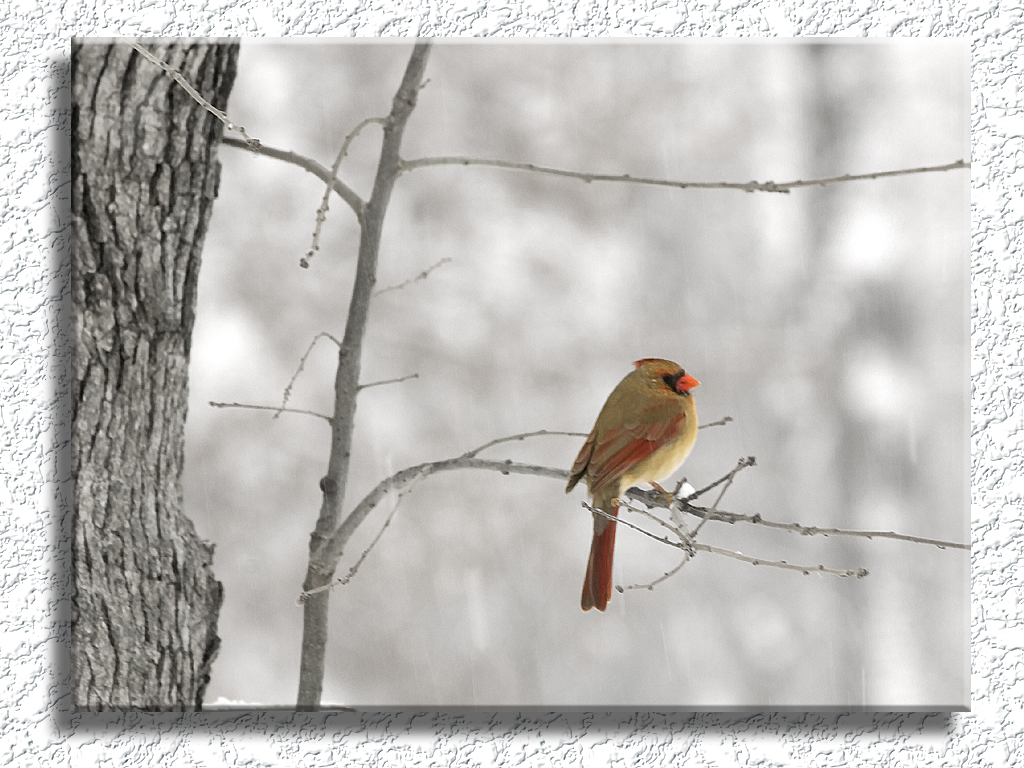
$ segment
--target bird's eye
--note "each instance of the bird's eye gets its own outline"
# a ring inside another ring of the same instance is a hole
[[[663,376],[663,380],[671,390],[675,391],[679,380],[684,374],[681,370],[678,374],[667,374]]]

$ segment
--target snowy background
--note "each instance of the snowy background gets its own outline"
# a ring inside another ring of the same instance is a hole
[[[429,278],[374,300],[364,354],[364,383],[418,373],[420,378],[360,394],[348,507],[399,468],[454,456],[498,437],[542,429],[587,432],[611,389],[639,357],[673,358],[703,382],[694,395],[703,421],[733,416],[730,426],[704,431],[682,472],[700,487],[727,472],[741,455],[759,458],[730,491],[723,508],[785,522],[898,532],[959,542],[968,541],[968,336],[969,172],[964,170],[798,190],[788,195],[600,184],[482,168],[421,169],[399,179],[386,220],[377,285],[392,286],[448,258]],[[867,580],[809,577],[704,555],[656,590],[616,595],[606,615],[579,611],[579,591],[589,546],[590,514],[551,479],[464,472],[430,477],[411,493],[355,580],[334,592],[324,702],[348,705],[586,705],[944,707],[968,705],[968,553],[883,540],[815,539],[751,528],[706,527],[704,541],[768,559],[871,571]],[[937,41],[465,43],[435,46],[402,156],[467,155],[589,171],[699,181],[791,180],[942,164],[969,156],[969,50],[965,42]],[[310,417],[210,409],[209,400],[275,405],[311,339],[321,330],[342,337],[359,233],[351,211],[336,197],[312,268],[297,266],[309,243],[323,184],[294,166],[225,148],[221,189],[204,254],[193,352],[185,479],[186,511],[217,546],[217,572],[227,591],[209,703],[289,705],[295,697],[302,614],[295,606],[327,458],[329,427]],[[406,43],[244,44],[229,112],[253,137],[330,163],[342,139],[363,117],[386,114],[412,47]],[[615,583],[648,583],[678,562],[678,552],[620,530]],[[337,352],[322,341],[293,389],[292,407],[330,413]],[[493,457],[568,468],[583,439],[547,437],[488,450]],[[339,175],[366,196],[372,183],[381,132],[371,125],[357,140]],[[344,574],[386,519],[392,498],[368,520],[341,563]]]
[[[1021,307],[1016,255],[1022,195],[1015,177],[1019,147],[1021,10],[1006,3],[945,6],[910,1],[884,6],[813,2],[783,8],[763,2],[714,7],[682,3],[623,8],[600,2],[587,6],[556,1],[550,4],[435,6],[389,3],[329,9],[303,1],[281,6],[256,2],[231,2],[194,9],[162,4],[103,6],[84,1],[7,9],[0,93],[6,112],[3,137],[5,261],[0,290],[5,331],[1,334],[4,440],[0,445],[0,503],[5,513],[3,667],[6,715],[0,727],[3,754],[14,764],[86,765],[139,761],[186,765],[372,762],[379,764],[545,764],[668,763],[685,759],[705,764],[776,765],[1013,765],[1024,729],[1017,669],[1021,661],[1020,506],[1020,434],[1024,420],[1016,373],[1020,354]],[[597,712],[399,712],[322,714],[76,715],[68,712],[66,512],[70,489],[58,459],[67,450],[69,412],[63,366],[68,343],[57,320],[60,297],[67,289],[67,148],[69,36],[76,34],[325,34],[723,35],[962,36],[972,45],[972,464],[972,713],[766,712],[762,714],[690,715],[669,710]]]

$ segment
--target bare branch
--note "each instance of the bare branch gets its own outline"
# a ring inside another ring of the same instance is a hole
[[[466,469],[497,471],[505,475],[513,474],[546,477],[563,481],[569,477],[568,470],[518,463],[510,460],[498,461],[478,459],[475,455],[485,449],[501,443],[542,435],[585,436],[581,433],[539,431],[497,439],[456,458],[416,465],[401,471],[382,481],[362,499],[338,528],[321,542],[316,554],[318,558],[330,561],[340,558],[351,535],[389,492],[398,491],[404,494],[418,481],[438,472]],[[692,537],[670,523],[645,510],[635,507],[622,500],[620,507],[649,518],[679,538],[675,540],[654,534],[624,518],[612,516],[586,502],[581,503],[591,512],[630,527],[659,542],[684,551],[698,550],[726,556],[756,565],[766,565],[800,572],[862,577],[868,575],[865,569],[845,570],[832,569],[822,565],[806,566],[749,557],[743,554],[693,541]],[[954,548],[962,545],[885,532],[866,532],[808,528],[803,526],[766,523],[758,516],[751,517],[693,506],[685,503],[685,511],[711,521],[756,523],[798,532],[842,535],[879,536]],[[625,495],[638,500],[651,507],[666,507],[671,503],[658,493],[631,487]],[[727,482],[742,469],[752,465],[749,458],[743,459],[715,485]],[[682,568],[682,563],[673,571],[669,575]],[[641,585],[633,588],[646,588],[650,585]]]
[[[526,433],[495,439],[485,444],[462,455],[462,458],[472,458],[482,451],[499,444],[515,441],[520,441],[530,437],[539,436],[551,436],[549,435],[562,436],[587,437],[586,433],[567,432],[542,430]],[[568,477],[568,471],[565,476]]]
[[[582,505],[593,513],[627,526],[661,543],[686,551],[691,549],[725,556],[755,565],[761,565],[800,572],[804,574],[819,573],[844,577],[856,576],[862,578],[870,574],[866,569],[850,569],[842,570],[829,568],[822,565],[812,566],[796,565],[781,561],[766,560],[762,558],[753,558],[738,552],[694,541],[674,541],[654,534],[622,518],[613,516],[583,501]],[[627,589],[651,589],[678,571],[689,559],[690,555],[674,569],[650,584],[638,585],[617,588],[621,593]],[[658,521],[665,525],[664,521]]]
[[[301,593],[296,601],[296,605],[303,605],[311,595],[331,589],[336,586],[343,586],[350,582],[370,552],[374,548],[390,525],[400,505],[403,498],[411,492],[416,483],[422,477],[415,477],[404,490],[400,492],[393,508],[383,525],[374,538],[345,576],[337,579],[332,582]]]
[[[828,184],[853,181],[878,179],[882,178],[953,170],[970,168],[971,164],[961,159],[944,165],[922,167],[856,174],[845,174],[840,176],[809,180],[799,180],[777,184],[766,182],[764,191],[772,191],[787,192],[791,189],[814,186],[824,186]]]
[[[322,545],[324,557],[340,555],[352,533],[390,491],[404,489],[412,482],[438,472],[462,469],[479,469],[511,474],[540,476],[565,481],[569,475],[568,470],[518,463],[510,460],[496,461],[477,459],[476,454],[487,447],[536,435],[565,435],[580,436],[580,433],[565,433],[541,431],[498,439],[456,458],[416,465],[401,471],[382,481],[362,499],[341,525]],[[835,529],[815,529],[802,526],[767,523],[757,515],[753,517],[708,510],[687,504],[685,511],[703,518],[707,515],[710,521],[755,523],[797,532],[891,538],[952,548],[964,548],[960,545],[887,532],[865,532]],[[635,529],[656,540],[674,547],[684,549],[690,544],[697,550],[713,551],[695,542],[676,541],[653,534],[624,519],[614,517],[584,502],[584,506],[596,514],[615,520]],[[625,495],[652,507],[666,507],[668,503],[661,494],[632,487]],[[622,502],[622,506],[634,512],[648,517],[677,536],[681,536],[680,530],[655,515]],[[792,566],[793,570],[821,570],[820,566]],[[735,468],[722,478],[723,483],[739,470]],[[825,573],[833,572],[824,568]]]
[[[382,481],[362,499],[342,523],[322,544],[316,553],[319,558],[330,561],[340,558],[350,537],[367,516],[390,491],[403,489],[413,481],[439,472],[462,469],[475,469],[495,471],[505,475],[516,474],[546,477],[566,481],[570,473],[566,470],[518,463],[510,460],[498,461],[479,459],[472,456],[461,456],[456,458],[422,464],[407,468]]]
[[[400,290],[416,282],[427,278],[431,272],[444,264],[452,261],[451,257],[445,257],[426,269],[414,277],[407,280],[399,284],[380,289],[373,294],[375,297],[390,291]]]
[[[822,186],[833,183],[883,178],[884,177],[953,170],[970,167],[970,163],[959,160],[945,165],[877,172],[855,175],[848,174],[841,176],[810,180],[797,180],[783,183],[750,181],[745,183],[727,182],[687,182],[634,176],[627,174],[616,175],[588,173],[554,168],[532,164],[500,160],[457,156],[423,158],[401,162],[402,173],[426,167],[455,165],[468,166],[472,165],[524,171],[575,179],[588,183],[595,182],[616,182],[669,187],[683,189],[730,189],[751,192],[759,191],[785,194],[796,188],[814,186]]]
[[[639,589],[644,589],[650,591],[656,586],[672,577],[682,569],[690,560],[692,556],[691,551],[686,551],[683,558],[672,570],[666,572],[653,581],[642,584],[635,584],[624,586],[616,586],[617,591],[622,593],[628,590]]]
[[[721,419],[717,421],[699,425],[697,429],[702,429],[707,427],[722,426],[726,425],[728,423],[733,421],[733,418],[730,416],[726,416]]]
[[[352,189],[336,178],[332,178],[331,170],[311,159],[293,152],[278,149],[261,144],[257,148],[250,147],[243,141],[228,137],[223,137],[222,145],[245,149],[251,149],[255,154],[283,161],[295,165],[312,174],[327,184],[347,203],[354,212],[359,222],[363,219],[365,203]]]
[[[296,370],[285,389],[283,394],[282,403],[279,412],[284,412],[287,410],[285,407],[290,397],[292,389],[303,369],[309,355],[319,339],[326,337],[334,341],[336,345],[340,347],[341,343],[332,335],[326,332],[319,332],[313,339],[300,359],[299,364]],[[278,418],[276,414],[274,418]]]
[[[864,578],[870,574],[865,568],[840,570],[829,568],[822,565],[810,566],[791,564],[785,561],[773,561],[750,557],[741,553],[701,543],[694,542],[693,547],[698,550],[720,555],[755,565],[761,565],[788,570],[796,571],[806,575],[817,573],[846,577]]]
[[[756,466],[756,457],[750,456],[740,461],[743,466],[739,466],[729,473],[702,489],[695,491],[682,500],[683,503],[687,503],[699,497],[723,483],[731,481],[737,471],[745,466]]]
[[[216,117],[229,129],[239,133],[244,139],[245,147],[255,150],[261,146],[258,139],[249,137],[244,128],[230,121],[226,114],[215,107],[202,96],[187,80],[178,70],[157,57],[136,41],[131,41],[131,46],[146,59],[159,67],[184,89],[194,101]]]
[[[352,142],[367,125],[374,124],[387,125],[387,118],[372,117],[362,120],[345,138],[330,172],[330,178],[325,189],[322,200],[316,215],[316,223],[311,246],[305,257],[300,260],[300,266],[308,269],[309,261],[319,249],[319,244],[322,228],[329,205],[330,194],[337,176],[340,165],[347,153]]]
[[[665,537],[658,536],[641,527],[636,525],[621,517],[610,514],[596,507],[585,501],[581,501],[581,505],[596,515],[600,516],[613,522],[619,523],[633,529],[654,540],[667,545],[678,548],[682,548],[683,544],[678,541],[674,541]],[[671,526],[653,516],[648,514],[651,517],[677,535],[679,535],[679,531],[676,530]]]
[[[625,492],[626,497],[639,501],[649,508],[668,508],[675,503],[682,511],[701,519],[707,516],[710,522],[745,523],[810,536],[850,536],[870,539],[881,538],[928,545],[940,548],[970,550],[972,545],[901,534],[891,531],[870,531],[806,526],[796,523],[781,523],[765,519],[760,514],[748,515],[720,510],[714,510],[689,503],[688,499],[704,493],[725,482],[730,478],[728,474],[705,488],[683,499],[667,500],[664,495],[656,491],[632,487]]]
[[[730,513],[733,519],[728,522],[742,522],[754,524],[774,529],[810,536],[850,536],[870,539],[881,538],[903,541],[934,546],[940,549],[951,549],[970,550],[972,545],[901,534],[890,531],[867,531],[809,526],[804,526],[797,523],[781,523],[767,520],[758,515],[749,516]]]
[[[677,530],[674,525],[670,525],[656,516],[628,505],[625,505],[629,510],[640,513],[654,520],[675,533],[680,538],[680,544],[684,550],[684,556],[677,566],[652,582],[642,585],[632,585],[627,588],[645,588],[650,590],[677,573],[694,557],[696,548],[696,537],[701,529],[715,512],[719,503],[738,472],[748,466],[752,465],[751,456],[746,459],[740,459],[735,468],[726,475],[726,483],[712,507],[705,514],[701,521],[692,532],[687,532],[684,526]],[[675,521],[674,510],[678,507],[677,499],[673,499],[669,507],[670,514]],[[677,495],[683,483],[681,480],[676,490]],[[619,587],[621,593],[624,589]]]
[[[731,485],[735,477],[742,469],[754,465],[752,460],[753,456],[748,458],[739,460],[735,468],[728,473],[725,484],[711,508],[705,512],[704,517],[696,527],[689,535],[690,539],[695,539],[698,533],[716,511],[719,504],[725,493]]]
[[[329,423],[333,422],[330,416],[316,412],[307,410],[284,408],[273,406],[264,406],[249,404],[233,403],[229,403],[210,401],[209,405],[216,408],[236,408],[252,410],[275,411],[274,419],[281,413],[292,413],[312,416],[323,419]]]
[[[619,509],[625,509],[638,515],[645,517],[662,526],[681,539],[687,539],[686,535],[683,529],[670,522],[664,520],[653,514],[647,510],[632,505],[620,499]],[[611,516],[606,513],[602,512],[600,514],[611,519]]]
[[[399,383],[408,380],[418,378],[419,374],[418,373],[414,373],[402,377],[368,383],[359,385],[360,390],[372,387],[395,383]]]

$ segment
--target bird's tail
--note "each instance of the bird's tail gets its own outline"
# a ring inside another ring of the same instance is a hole
[[[604,611],[611,597],[612,591],[612,568],[615,534],[617,526],[615,522],[603,517],[595,515],[594,522],[594,532],[581,599],[581,607],[585,611],[595,607],[600,611]],[[609,513],[617,516],[617,507],[611,505]]]

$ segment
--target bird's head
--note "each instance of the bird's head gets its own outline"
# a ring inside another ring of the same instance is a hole
[[[655,358],[647,358],[636,361],[634,365],[639,373],[646,378],[655,382],[660,381],[671,390],[678,394],[688,394],[690,389],[699,386],[699,381],[689,375],[676,363],[668,360]]]

